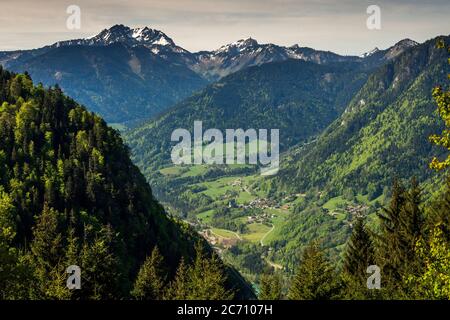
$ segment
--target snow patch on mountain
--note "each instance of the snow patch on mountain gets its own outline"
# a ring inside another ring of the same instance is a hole
[[[370,51],[367,52],[362,54],[363,55],[358,56],[361,58],[366,58],[373,55],[374,54],[380,51],[381,50],[377,47],[376,47]]]
[[[98,34],[89,38],[79,39],[58,42],[52,46],[56,47],[77,45],[100,46],[104,46],[116,43],[121,43],[130,46],[136,46],[141,45],[153,49],[152,52],[159,52],[164,49],[166,51],[171,51],[179,53],[187,53],[187,51],[182,48],[177,46],[174,41],[161,31],[147,27],[135,28],[134,29],[123,25],[116,25],[108,29],[105,29]]]

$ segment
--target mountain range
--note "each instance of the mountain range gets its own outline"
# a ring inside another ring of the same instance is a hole
[[[221,228],[227,232],[239,232],[244,238],[249,227],[243,224],[243,214],[254,215],[262,214],[249,205],[250,201],[279,201],[294,195],[306,198],[287,203],[289,214],[271,221],[275,230],[269,237],[261,234],[260,243],[277,249],[270,253],[262,247],[244,248],[229,261],[245,261],[235,266],[241,270],[262,270],[267,257],[289,269],[296,264],[296,250],[320,235],[337,258],[350,230],[352,216],[338,219],[329,213],[330,203],[340,202],[352,205],[363,200],[363,206],[383,202],[388,196],[386,190],[394,177],[407,178],[415,176],[429,188],[435,179],[427,168],[430,157],[440,153],[427,142],[427,136],[443,129],[432,114],[431,89],[446,77],[447,67],[445,53],[435,48],[436,38],[421,44],[405,38],[386,50],[375,49],[360,56],[345,56],[295,45],[288,47],[259,43],[252,38],[242,39],[213,51],[190,52],[180,47],[163,32],[145,27],[133,29],[122,25],[116,25],[91,38],[63,41],[35,50],[0,53],[0,63],[10,69],[31,74],[37,81],[47,85],[57,84],[67,93],[110,122],[131,127],[122,134],[132,153],[132,159],[150,183],[156,196],[168,210],[188,219],[196,228]],[[174,168],[170,161],[171,133],[178,128],[192,129],[195,120],[202,120],[204,128],[280,129],[281,167],[277,176],[265,179],[255,177],[256,167]],[[230,190],[229,179],[247,179],[245,187]],[[252,208],[241,211],[234,208],[233,201]],[[267,228],[267,224],[250,223],[250,228]],[[223,191],[211,190],[220,185]]]
[[[11,262],[8,266],[28,265],[32,269],[20,275],[20,268],[10,267],[19,274],[0,272],[0,282],[16,276],[26,283],[31,272],[38,281],[33,289],[21,293],[25,297],[72,298],[59,295],[65,263],[81,264],[94,285],[81,294],[87,298],[127,298],[134,295],[133,283],[140,283],[139,274],[155,276],[158,250],[167,264],[167,273],[171,282],[183,274],[184,259],[198,268],[195,284],[202,288],[204,267],[210,266],[211,248],[204,239],[220,253],[220,260],[215,260],[230,278],[222,289],[234,289],[237,297],[254,297],[246,279],[258,284],[261,274],[281,269],[288,279],[298,264],[297,253],[309,243],[320,239],[330,258],[340,264],[343,248],[358,218],[365,217],[372,230],[377,230],[376,212],[393,197],[389,190],[392,180],[416,178],[429,197],[442,184],[429,168],[430,158],[442,152],[427,141],[430,134],[442,132],[443,125],[432,112],[436,107],[431,95],[432,88],[446,80],[449,70],[447,53],[435,46],[439,39],[449,44],[450,36],[442,36],[420,43],[405,38],[386,50],[375,49],[359,56],[345,56],[295,45],[289,47],[259,43],[252,38],[242,39],[213,51],[188,52],[160,30],[115,25],[90,38],[64,41],[33,50],[0,52],[0,201],[4,218],[0,222],[8,232],[0,238],[0,256]],[[181,128],[192,132],[194,121],[202,121],[204,129],[280,129],[281,168],[274,177],[259,176],[256,165],[174,165],[171,161],[172,131]],[[97,267],[107,277],[119,276],[105,287],[96,284]],[[100,116],[124,131],[112,130]],[[209,258],[202,262],[202,246]],[[46,86],[32,84],[31,76]],[[211,279],[223,278],[212,270]],[[12,70],[23,74],[5,71],[2,66]],[[222,259],[234,266],[222,265]],[[84,107],[67,96],[78,99]]]
[[[408,48],[417,45],[413,40],[403,40],[389,49],[377,51],[362,57],[352,56],[342,56],[334,53],[297,46],[285,47],[272,44],[260,44],[255,40],[250,38],[237,41],[213,51],[190,52],[176,45],[174,41],[163,32],[146,27],[134,29],[123,25],[116,25],[102,31],[98,35],[85,39],[62,41],[39,49],[18,51],[0,52],[0,65],[17,72],[29,72],[35,81],[48,85],[58,84],[65,92],[110,122],[132,125],[142,120],[151,118],[211,83],[225,76],[251,66],[291,59],[309,61],[321,64],[327,64],[339,62],[357,62],[368,69],[394,57]]]
[[[153,186],[158,198],[202,225],[205,220],[217,228],[223,216],[228,217],[219,227],[234,231],[238,230],[242,212],[222,214],[228,199],[235,199],[242,207],[247,207],[246,197],[267,198],[277,201],[296,195],[301,198],[289,204],[293,211],[270,237],[269,245],[277,250],[271,257],[285,266],[295,266],[297,249],[320,236],[328,248],[338,255],[350,232],[353,216],[345,214],[338,219],[329,212],[336,204],[354,206],[358,203],[372,214],[389,196],[389,188],[394,178],[408,179],[414,176],[427,188],[432,189],[436,178],[428,167],[432,155],[439,155],[441,151],[429,144],[428,136],[443,129],[433,113],[435,106],[431,96],[433,87],[445,81],[448,70],[446,52],[436,48],[436,41],[441,38],[448,42],[449,37],[439,37],[420,44],[405,39],[386,51],[376,50],[360,60],[319,64],[315,62],[291,59],[252,66],[230,74],[174,106],[159,116],[125,133],[125,139],[133,152],[133,159]],[[177,128],[192,130],[193,120],[203,120],[205,128],[269,128],[280,128],[281,169],[274,178],[258,179],[250,168],[224,168],[213,166],[203,170],[180,169],[179,175],[170,162],[170,133]],[[241,185],[240,179],[249,181],[245,188],[228,191],[227,179],[238,179],[233,184]],[[218,185],[223,187],[223,191],[208,191]]]

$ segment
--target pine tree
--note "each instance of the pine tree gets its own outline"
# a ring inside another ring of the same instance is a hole
[[[421,235],[423,227],[423,214],[420,208],[421,201],[420,196],[421,191],[415,179],[412,179],[410,189],[406,190],[398,181],[394,182],[391,201],[389,207],[383,209],[384,213],[378,215],[381,219],[381,233],[378,237],[377,263],[381,267],[384,286],[386,288],[385,293],[391,298],[408,298],[409,289],[404,282],[407,275],[415,272],[420,266],[420,262],[416,257],[414,253],[415,244]]]
[[[299,267],[291,285],[288,296],[292,300],[325,300],[332,299],[338,293],[339,287],[337,280],[337,276],[328,260],[326,259],[317,242],[313,242],[305,248]]]
[[[280,276],[276,274],[265,274],[261,276],[260,283],[260,292],[258,298],[261,300],[282,300],[282,286]]]
[[[156,246],[152,252],[150,256],[146,259],[139,272],[133,289],[131,293],[133,297],[139,300],[159,300],[163,298],[164,293],[164,289],[167,277],[164,265],[164,260],[160,253],[158,248]]]
[[[168,300],[186,300],[189,296],[191,290],[190,285],[191,287],[190,274],[191,270],[186,264],[184,258],[181,258],[180,262],[178,266],[176,274],[174,279],[171,283],[166,293],[165,298]]]
[[[400,216],[406,200],[404,186],[395,178],[393,185],[391,199],[388,208],[382,208],[382,213],[378,213],[378,217],[380,218],[380,226],[381,232],[377,238],[377,265],[382,269],[383,283],[392,290],[395,287],[402,281],[402,277],[400,273],[401,257],[399,253],[400,249],[400,236],[399,232],[400,228]]]
[[[94,232],[87,227],[84,235],[85,239],[81,249],[79,261],[81,261],[81,277],[82,281],[81,288],[81,293],[76,293],[84,299],[91,299],[96,300],[111,299],[119,295],[119,286],[120,278],[119,263],[113,252],[113,236],[110,227],[103,227],[98,232]],[[94,239],[90,239],[92,234]]]
[[[62,255],[63,246],[62,241],[62,236],[59,230],[59,213],[45,203],[42,213],[38,217],[36,225],[33,229],[33,240],[31,244],[31,251],[28,258],[33,269],[36,280],[34,282],[33,298],[58,299],[67,297],[65,295],[61,296],[60,294],[65,284],[61,280],[65,272],[65,268],[61,263],[60,258]]]
[[[65,264],[66,268],[70,266],[75,265],[80,267],[82,265],[80,255],[81,254],[80,250],[79,239],[75,235],[75,231],[73,227],[69,227],[67,238],[67,243],[65,247]],[[77,300],[83,297],[82,291],[78,290],[67,290],[67,298]],[[67,275],[66,273],[65,280],[67,280]],[[82,274],[83,276],[83,271]]]
[[[374,252],[373,245],[370,234],[365,225],[363,218],[358,218],[354,224],[352,232],[347,246],[347,250],[345,254],[344,266],[343,267],[344,272],[356,277],[365,276],[367,266],[374,264]]]
[[[421,268],[420,264],[420,260],[415,257],[415,250],[416,244],[420,237],[422,236],[424,227],[424,218],[423,213],[420,207],[421,203],[421,190],[415,178],[411,180],[410,188],[406,194],[406,199],[405,206],[402,208],[400,221],[401,223],[400,233],[401,255],[403,263],[401,267],[401,273],[403,277],[406,274],[414,273]]]
[[[226,276],[223,264],[215,252],[209,259],[206,255],[202,244],[199,241],[196,246],[196,257],[190,273],[191,287],[191,292],[188,297],[188,299],[197,300],[228,300],[232,299],[234,295],[230,290],[226,289],[227,276]]]
[[[362,299],[370,296],[371,295],[366,286],[367,275],[366,271],[368,266],[375,264],[375,256],[373,244],[370,233],[367,229],[363,218],[358,218],[354,224],[350,238],[348,241],[344,259],[342,276],[346,286],[345,298],[351,298]]]

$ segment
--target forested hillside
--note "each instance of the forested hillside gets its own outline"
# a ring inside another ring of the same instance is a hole
[[[278,129],[280,130],[280,147],[282,151],[295,144],[304,141],[319,133],[340,114],[353,95],[363,84],[367,76],[366,72],[360,70],[360,65],[355,63],[338,63],[330,65],[320,65],[309,62],[293,60],[283,62],[271,63],[246,69],[226,77],[180,103],[157,118],[148,122],[126,134],[125,139],[133,151],[134,159],[146,177],[152,176],[152,170],[168,164],[172,147],[171,136],[172,131],[178,128],[193,130],[194,121],[202,121],[204,130],[211,128],[223,130],[230,128]]]
[[[234,271],[227,269],[202,240],[186,225],[169,218],[152,195],[152,191],[139,171],[131,162],[128,149],[117,132],[107,126],[103,120],[64,95],[58,87],[46,89],[41,85],[34,86],[28,74],[15,75],[0,68],[0,299],[113,299],[134,297],[140,299],[185,298],[208,298],[203,290],[208,290],[216,298],[229,298],[241,294],[238,287],[243,284]],[[82,269],[82,290],[69,291],[66,287],[66,267],[77,264]],[[176,277],[176,269],[191,270],[188,276]],[[176,285],[183,285],[186,292],[165,290]],[[233,274],[233,280],[226,274]]]
[[[431,173],[428,169],[428,163],[434,151],[427,137],[441,128],[442,124],[432,115],[433,101],[430,93],[433,87],[443,82],[448,71],[445,51],[436,49],[434,39],[413,48],[380,68],[370,76],[366,84],[355,96],[343,114],[319,136],[316,142],[306,147],[294,149],[288,153],[282,163],[284,167],[280,175],[281,181],[299,191],[303,191],[316,187],[322,190],[342,194],[346,187],[357,193],[370,194],[374,199],[380,195],[383,188],[390,184],[393,176],[404,178],[414,175],[421,181],[429,178]]]

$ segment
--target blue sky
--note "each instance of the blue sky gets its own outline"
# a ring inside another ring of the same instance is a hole
[[[346,54],[360,54],[376,47],[385,48],[404,38],[409,38],[421,42],[436,36],[450,33],[450,0],[421,1],[393,0],[388,1],[340,0],[170,0],[0,0],[0,50],[26,49],[39,47],[61,40],[91,36],[114,24],[121,23],[132,27],[149,26],[163,31],[179,45],[191,51],[216,49],[222,45],[250,36],[262,43],[274,43],[282,45],[291,45],[296,44]],[[73,3],[81,8],[81,30],[67,30],[66,25],[66,8]],[[378,5],[381,10],[381,30],[368,30],[366,26],[367,13],[366,8],[370,5]]]

